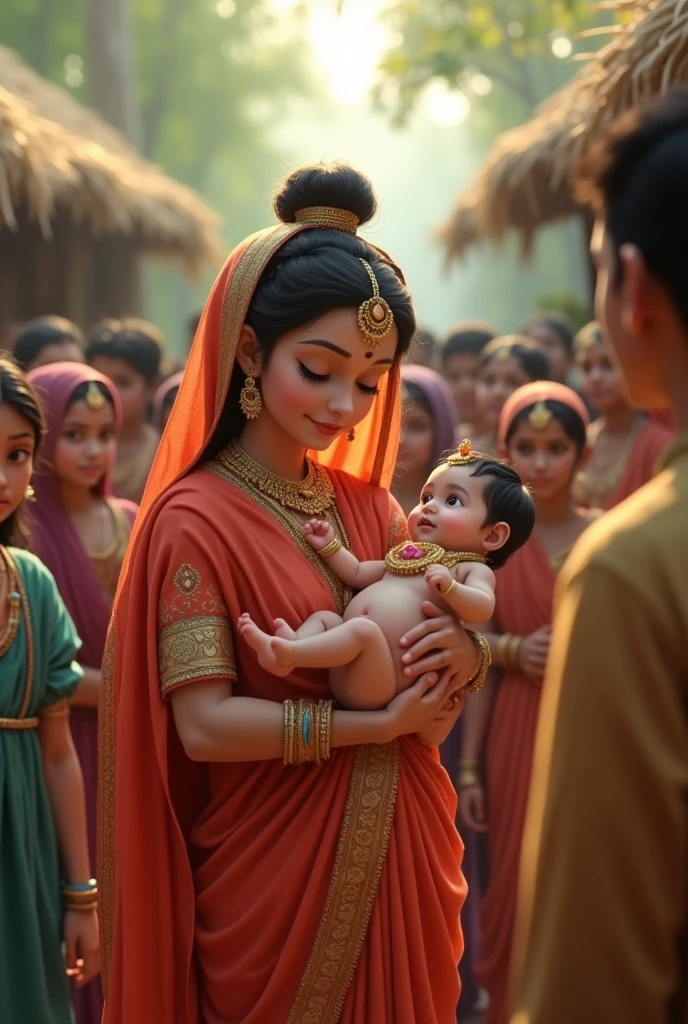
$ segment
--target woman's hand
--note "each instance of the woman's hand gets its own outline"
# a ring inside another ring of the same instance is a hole
[[[407,734],[423,733],[434,726],[443,713],[442,709],[447,697],[447,683],[438,682],[438,673],[431,672],[424,675],[392,700],[386,709],[390,719],[392,739]]]
[[[523,673],[534,682],[541,683],[544,677],[551,639],[551,626],[547,625],[524,637],[520,644],[518,652],[518,663]]]
[[[316,551],[320,551],[335,539],[335,532],[333,526],[325,520],[312,519],[303,524],[302,531],[303,535],[311,547]]]
[[[423,744],[427,746],[439,746],[447,739],[464,708],[466,694],[455,693],[445,702],[439,715],[433,724],[427,729],[416,733],[416,738]]]
[[[423,602],[423,612],[427,617],[425,621],[416,626],[401,638],[401,646],[407,649],[401,660],[405,666],[404,673],[409,679],[415,679],[427,672],[439,672],[443,670],[441,682],[451,682],[453,690],[462,688],[474,677],[480,665],[480,656],[475,644],[464,628],[453,615],[445,613],[431,602]]]
[[[82,987],[100,972],[100,951],[98,921],[96,910],[82,911],[66,910],[63,931],[65,946],[66,973],[75,983],[78,988]]]
[[[470,830],[479,833],[484,833],[488,831],[488,822],[486,813],[484,788],[480,783],[471,786],[463,787],[459,790],[459,808],[462,819]]]

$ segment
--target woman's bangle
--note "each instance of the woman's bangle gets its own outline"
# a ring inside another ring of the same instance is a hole
[[[73,892],[77,893],[88,892],[93,890],[97,890],[97,880],[92,878],[88,882],[81,884],[75,884],[64,882],[61,883],[63,892]]]
[[[491,655],[489,645],[485,637],[478,633],[467,629],[468,636],[470,636],[478,649],[480,656],[480,662],[477,671],[462,690],[463,693],[477,693],[482,687],[486,679],[491,663]]]
[[[460,765],[455,782],[457,790],[474,786],[478,786],[482,785],[481,777],[477,768],[461,767]]]
[[[326,559],[333,555],[342,548],[342,542],[336,537],[318,552],[321,558]]]
[[[519,652],[521,644],[523,640],[523,636],[509,633],[504,633],[499,638],[496,649],[496,663],[507,670],[512,670],[519,667]]]
[[[330,747],[332,700],[316,702],[306,699],[296,701],[284,700],[284,743],[283,764],[292,765],[311,762],[318,764],[330,757]]]
[[[519,635],[513,635],[510,640],[507,652],[507,668],[512,670],[519,667],[519,654],[521,645],[523,641],[523,636]]]
[[[65,883],[62,884],[62,894],[64,907],[68,910],[79,911],[90,911],[97,908],[98,902],[97,903],[98,891],[97,884],[95,879],[91,879],[88,883],[73,885]]]

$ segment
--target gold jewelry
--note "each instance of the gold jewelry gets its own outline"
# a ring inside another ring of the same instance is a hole
[[[97,899],[98,895],[98,889],[95,879],[91,879],[87,885],[75,887],[63,884],[62,889],[62,896],[65,909],[82,912],[96,909],[98,905]]]
[[[480,786],[482,782],[480,774],[476,768],[462,768],[460,765],[455,781],[456,789],[468,788],[474,786]]]
[[[482,634],[467,629],[468,635],[472,638],[478,649],[480,656],[480,661],[478,669],[474,675],[463,689],[463,693],[477,693],[482,687],[486,679],[491,663],[491,655],[488,642]]]
[[[594,321],[583,328],[575,338],[575,349],[586,349],[591,348],[603,341],[603,337],[599,325]]]
[[[6,621],[0,633],[0,657],[6,653],[15,639],[20,618],[21,600],[18,572],[9,554],[4,547],[0,545],[0,561],[4,564],[5,572],[4,576],[8,606],[8,612]]]
[[[0,729],[13,731],[31,729],[38,727],[39,721],[39,717],[23,718],[3,718],[0,718]]]
[[[462,562],[473,562],[486,564],[487,560],[484,555],[470,552],[460,552],[446,551],[440,545],[425,541],[411,542],[404,541],[391,549],[386,556],[385,561],[387,570],[398,575],[412,575],[420,573],[433,564],[440,564],[450,568]]]
[[[477,462],[477,456],[473,453],[470,440],[466,438],[461,441],[455,452],[448,456],[446,463],[451,466],[462,466]]]
[[[347,442],[352,443],[355,439],[356,434],[355,433],[355,428],[352,428],[348,431],[347,436]]]
[[[545,405],[544,401],[538,401],[531,410],[527,417],[530,424],[537,430],[544,430],[549,424],[553,417],[552,411]]]
[[[99,388],[96,382],[89,381],[85,397],[86,405],[93,411],[98,411],[103,408],[107,400]]]
[[[319,554],[321,558],[326,559],[333,555],[343,547],[341,541],[336,537],[327,544],[324,548],[320,550]]]
[[[380,296],[378,283],[371,266],[366,260],[359,258],[371,281],[373,289],[373,296],[362,303],[358,311],[358,326],[366,342],[372,347],[377,347],[390,332],[394,323],[394,315],[386,300]]]
[[[452,592],[456,589],[458,585],[456,580],[452,580],[450,584],[445,591],[441,591],[440,594],[441,597],[445,598]]]
[[[494,358],[501,362],[506,362],[511,358],[512,354],[512,349],[510,345],[500,347],[494,355]]]
[[[283,703],[284,717],[284,746],[283,761],[284,765],[291,765],[295,763],[295,710],[293,702],[287,699]]]
[[[70,700],[66,698],[57,701],[50,705],[40,711],[40,718],[47,718],[62,717],[70,714]]]
[[[333,703],[332,700],[323,700],[318,702],[317,709],[316,720],[319,724],[318,731],[318,762],[329,760],[330,754],[331,720]]]
[[[294,218],[296,223],[305,224],[326,229],[338,230],[355,235],[360,221],[359,217],[351,211],[332,207],[314,206],[295,211]]]
[[[228,447],[218,454],[217,459],[226,468],[284,507],[311,516],[320,516],[335,506],[335,493],[330,479],[325,470],[311,460],[307,460],[307,471],[305,479],[299,482],[291,481],[278,476],[256,462],[241,448],[237,441],[232,441]]]
[[[256,386],[254,377],[249,373],[246,378],[244,386],[241,390],[239,400],[241,410],[245,417],[250,420],[256,419],[262,409],[262,400],[260,392]]]
[[[35,500],[35,489],[30,483],[25,490],[25,500],[30,501]]]

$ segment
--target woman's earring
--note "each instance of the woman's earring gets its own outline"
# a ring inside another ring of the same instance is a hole
[[[256,386],[255,379],[250,371],[244,385],[240,393],[239,403],[243,413],[246,418],[251,420],[256,418],[260,413],[262,409],[262,401],[260,392]]]
[[[355,432],[355,428],[352,428],[348,431],[347,436],[347,441],[350,443],[354,441],[356,436]]]
[[[35,500],[35,491],[33,485],[29,484],[26,489],[25,494],[25,499],[29,501]]]

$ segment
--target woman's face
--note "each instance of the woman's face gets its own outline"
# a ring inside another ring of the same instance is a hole
[[[396,326],[374,349],[363,340],[357,321],[357,310],[347,308],[332,311],[309,325],[297,328],[281,337],[275,346],[266,367],[260,368],[260,387],[265,411],[290,438],[307,448],[322,451],[327,449],[337,437],[348,432],[366,416],[375,400],[380,383],[394,362],[398,339]]]
[[[480,358],[478,354],[466,352],[453,354],[447,358],[444,365],[444,376],[452,391],[458,412],[462,422],[472,422],[476,411],[476,399],[475,394]]]
[[[604,414],[626,404],[622,389],[622,382],[619,374],[609,357],[603,341],[599,341],[579,350],[577,354],[577,365],[582,374],[581,387],[590,401],[600,413]]]
[[[425,476],[429,473],[434,444],[435,427],[433,418],[429,412],[419,404],[413,404],[409,401],[403,413],[401,427],[400,444],[397,463],[398,469],[408,474],[420,474]]]
[[[106,401],[100,409],[91,409],[85,400],[81,399],[70,405],[61,424],[53,461],[55,475],[60,482],[90,490],[97,485],[114,463],[116,455],[115,414],[111,402]]]
[[[35,438],[31,424],[8,402],[0,402],[0,523],[9,518],[21,505],[32,476],[35,445]]]
[[[491,428],[496,429],[502,409],[508,397],[519,388],[532,381],[530,377],[523,368],[518,359],[513,356],[505,359],[495,354],[480,371],[476,387],[476,406],[483,421]]]
[[[537,429],[526,420],[518,424],[509,440],[504,453],[524,481],[531,489],[535,500],[548,500],[567,492],[581,456],[575,442],[569,437],[560,421],[553,417],[546,427]]]
[[[528,330],[528,336],[536,342],[548,361],[552,380],[562,383],[566,383],[572,364],[572,357],[558,332],[545,324],[538,324]]]
[[[125,360],[121,358],[104,355],[97,355],[91,361],[91,366],[97,371],[110,379],[115,385],[118,391],[122,410],[122,424],[124,428],[135,426],[145,421],[147,416],[150,403],[155,392],[155,383],[150,383]]]

